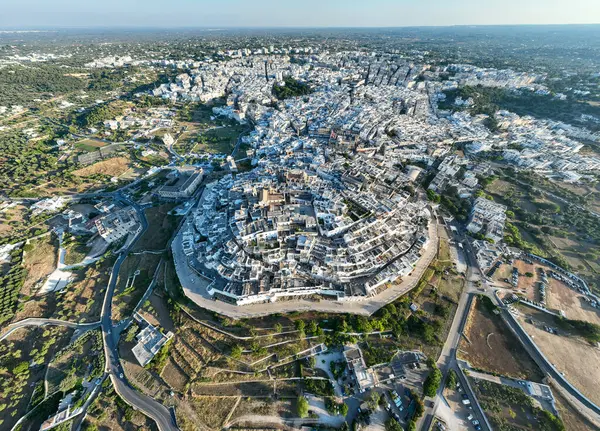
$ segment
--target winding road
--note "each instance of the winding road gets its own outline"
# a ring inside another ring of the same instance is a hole
[[[87,330],[94,329],[100,326],[100,322],[84,323],[80,323],[65,321],[57,319],[33,318],[27,318],[22,320],[9,325],[8,325],[7,329],[0,337],[0,341],[5,339],[16,330],[31,326],[37,327],[48,326],[62,326],[75,329]]]
[[[104,343],[105,359],[105,370],[108,374],[117,394],[128,404],[135,409],[140,411],[155,421],[160,431],[177,431],[178,429],[173,422],[171,412],[165,406],[153,399],[139,392],[130,385],[125,377],[123,369],[120,363],[118,351],[119,330],[114,330],[112,319],[112,301],[120,268],[133,246],[148,228],[148,223],[141,207],[120,195],[116,195],[117,199],[135,208],[142,226],[136,237],[119,255],[113,267],[102,307],[101,320],[102,334]]]

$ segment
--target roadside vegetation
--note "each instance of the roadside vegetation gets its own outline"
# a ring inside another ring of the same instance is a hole
[[[475,393],[482,407],[495,429],[502,431],[512,431],[516,429],[543,431],[565,431],[565,427],[560,418],[555,416],[551,413],[536,406],[533,399],[527,395],[520,389],[483,380],[471,379]]]

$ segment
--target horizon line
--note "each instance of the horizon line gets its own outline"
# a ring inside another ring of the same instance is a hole
[[[553,26],[557,27],[580,26],[599,26],[600,22],[595,23],[516,23],[494,24],[464,24],[430,25],[425,24],[419,25],[377,26],[306,26],[299,25],[283,26],[239,26],[217,25],[212,26],[208,25],[200,26],[163,26],[153,25],[149,26],[139,25],[90,25],[34,26],[30,27],[26,26],[22,26],[0,27],[0,31],[5,32],[23,32],[73,30],[167,30],[208,30],[212,31],[233,30],[288,30],[292,29],[307,30],[348,29],[346,30],[359,29],[363,30],[394,29],[439,28],[498,27],[548,27]]]

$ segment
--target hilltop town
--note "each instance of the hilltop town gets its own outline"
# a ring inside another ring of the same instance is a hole
[[[599,54],[587,38],[518,34],[515,41],[487,34],[489,47],[459,30],[426,30],[414,40],[412,30],[383,32],[285,33],[143,34],[148,38],[59,32],[51,45],[38,33],[0,33],[0,94],[0,378],[0,424],[3,429],[51,430],[145,429],[174,430],[314,429],[369,430],[582,430],[600,427],[599,380],[588,372],[600,366],[600,185]],[[518,47],[536,51],[572,45],[597,53],[574,61],[532,62]],[[470,48],[468,56],[445,44],[451,36]]]

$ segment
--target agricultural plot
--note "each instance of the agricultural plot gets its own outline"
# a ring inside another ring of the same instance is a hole
[[[590,305],[585,296],[571,289],[562,282],[553,278],[549,278],[549,287],[547,290],[547,305],[549,309],[562,310],[568,319],[581,320],[586,321],[600,325],[600,310]]]
[[[82,151],[87,152],[95,151],[99,148],[106,147],[107,143],[103,141],[95,139],[83,139],[83,140],[76,142],[74,145],[75,148]]]
[[[46,375],[46,381],[49,393],[60,391],[67,393],[77,386],[79,381],[93,382],[94,379],[99,377],[103,374],[104,364],[103,348],[100,330],[92,330],[83,335],[56,355],[48,365],[48,369]]]
[[[36,383],[43,379],[46,369],[45,365],[55,353],[67,345],[68,341],[72,334],[72,330],[59,327],[24,329],[12,334],[0,344],[0,412],[0,428],[9,430],[21,416],[25,414],[36,387]]]
[[[191,405],[200,421],[210,429],[221,429],[225,420],[233,409],[238,401],[238,397],[227,397],[221,396],[217,397],[211,396],[202,396],[200,397],[194,397],[191,401]]]
[[[0,277],[0,324],[11,320],[17,309],[19,294],[25,281],[26,275],[26,271],[22,264],[22,260],[23,254],[22,250],[17,248],[10,253],[10,262],[7,264],[8,268]]]
[[[234,411],[230,419],[229,423],[235,423],[241,421],[248,417],[259,416],[265,417],[270,416],[289,417],[293,417],[295,414],[292,400],[281,399],[276,401],[269,398],[263,399],[241,398],[241,399],[237,407]]]
[[[84,178],[99,175],[111,177],[118,177],[122,175],[132,167],[131,160],[129,157],[119,156],[97,162],[91,165],[73,171],[73,175]]]
[[[9,208],[5,208],[4,210],[0,211],[0,238],[4,236],[9,234],[15,227],[20,227],[24,222],[25,216],[28,212],[28,208],[23,205],[16,205]],[[2,208],[1,204],[0,208]]]
[[[29,317],[37,317],[54,318],[84,322],[98,321],[102,304],[102,299],[109,279],[111,267],[114,262],[114,256],[106,257],[87,267],[73,271],[74,276],[72,281],[58,294],[47,295],[43,297],[34,297],[23,304],[23,309],[18,312],[16,318],[21,319]]]

